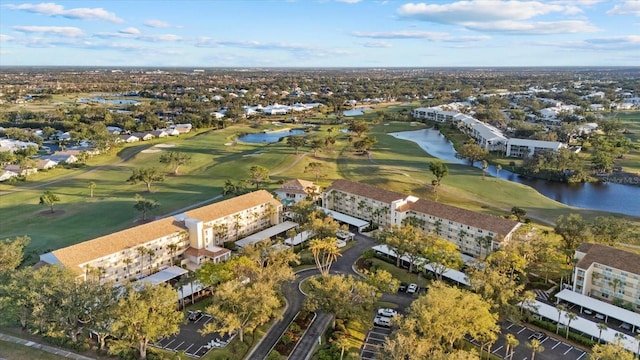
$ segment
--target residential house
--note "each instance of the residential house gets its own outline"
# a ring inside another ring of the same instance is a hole
[[[58,162],[54,161],[50,159],[42,158],[36,162],[36,168],[39,170],[51,169],[58,165]]]
[[[77,162],[78,161],[78,157],[73,153],[69,152],[57,152],[52,155],[44,156],[41,158],[53,161],[59,163],[57,164],[63,163],[72,164]]]
[[[110,281],[119,284],[148,275],[163,266],[170,265],[174,262],[191,269],[196,269],[206,261],[220,262],[230,259],[231,252],[221,246],[227,241],[235,241],[238,237],[253,233],[281,222],[282,204],[264,189],[171,216],[100,237],[41,255],[40,260],[47,264],[60,264],[71,270],[82,280],[93,276],[103,282]]]
[[[158,130],[152,131],[151,133],[154,137],[161,138],[168,137],[169,135],[166,130],[160,129]]]
[[[315,200],[320,194],[320,187],[312,182],[298,179],[294,179],[286,182],[278,189],[275,192],[278,197],[286,204],[296,203],[309,197],[311,197]]]
[[[152,132],[137,132],[130,134],[138,138],[143,141],[147,141],[151,140],[155,137]]]
[[[189,133],[192,129],[192,124],[174,124],[176,125],[172,125],[172,128],[176,129],[178,132],[183,133]]]
[[[4,167],[4,171],[7,172],[14,173],[21,176],[28,176],[37,173],[38,169],[29,167],[28,168],[24,168],[20,165],[15,164],[11,164]]]
[[[573,274],[573,291],[578,293],[605,301],[623,304],[629,304],[636,311],[640,310],[640,254],[608,246],[591,243],[583,243],[575,250],[575,257],[576,263]]]
[[[5,170],[1,170],[0,168],[0,182],[2,182],[11,179],[11,178],[19,176],[19,173],[17,173],[13,171],[4,169]]]
[[[322,193],[323,207],[351,216],[376,223],[381,227],[400,226],[403,220],[412,217],[424,221],[423,230],[433,232],[459,246],[460,252],[476,257],[483,256],[500,246],[502,242],[507,241],[521,224],[515,221],[464,209],[383,189],[370,185],[343,180],[336,180]]]
[[[120,141],[122,141],[127,143],[131,143],[140,141],[140,138],[136,136],[131,134],[126,134],[128,135],[120,135]]]

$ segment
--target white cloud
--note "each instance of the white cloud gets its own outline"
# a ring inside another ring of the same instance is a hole
[[[335,0],[338,2],[353,4],[360,2],[362,0]]]
[[[389,43],[385,41],[369,41],[371,42],[366,42],[362,43],[362,46],[372,48],[389,48],[393,46]]]
[[[85,36],[82,30],[76,27],[70,27],[48,26],[15,26],[12,28],[16,31],[27,33],[35,33],[54,34],[63,36],[68,37],[81,37]]]
[[[635,50],[640,49],[640,35],[627,35],[625,36],[597,37],[578,41],[554,42],[538,42],[537,45],[550,46],[559,48],[565,50],[579,50],[602,51],[606,51],[622,49],[630,49]]]
[[[13,37],[4,34],[0,34],[0,42],[6,42],[11,40],[12,38]]]
[[[600,29],[584,21],[580,20],[550,21],[551,22],[521,22],[504,20],[488,23],[465,23],[464,26],[470,29],[482,31],[499,32],[511,34],[560,34],[573,33],[596,32]]]
[[[249,40],[247,41],[223,40],[205,37],[197,38],[195,45],[199,47],[225,47],[223,46],[231,47],[264,50],[310,50],[311,48],[305,45],[282,43],[267,43]]]
[[[535,1],[514,1],[492,0],[474,0],[470,1],[459,1],[443,5],[419,3],[409,3],[402,6],[398,9],[398,14],[404,18],[443,23],[458,24],[468,22],[489,22],[503,20],[523,20],[532,18],[536,16],[557,12],[561,12],[565,10],[564,6],[558,4],[546,3]]]
[[[612,9],[607,12],[608,15],[621,15],[632,14],[630,15],[640,16],[640,1],[636,0],[630,1],[632,0],[628,0],[623,3],[615,5]]]
[[[114,13],[106,11],[102,8],[76,8],[65,10],[64,6],[53,3],[49,3],[31,4],[27,3],[18,5],[12,4],[3,5],[3,7],[14,10],[22,10],[33,13],[50,16],[60,16],[72,19],[91,20],[102,20],[117,23],[124,22],[121,18],[117,17]]]
[[[159,20],[152,19],[145,21],[144,24],[149,27],[156,28],[166,28],[171,27],[171,24],[167,22]]]
[[[139,35],[140,33],[140,32],[137,28],[133,27],[129,27],[121,30],[119,30],[119,33],[133,35]]]
[[[487,40],[491,38],[488,36],[454,36],[447,33],[423,31],[393,31],[391,32],[352,32],[351,35],[357,37],[379,39],[422,39],[437,42],[453,42],[476,41]]]

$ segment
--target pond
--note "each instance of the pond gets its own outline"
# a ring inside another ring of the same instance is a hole
[[[247,134],[240,137],[237,140],[241,142],[252,143],[272,143],[280,141],[282,138],[295,135],[303,134],[305,130],[297,129],[282,129],[277,131],[265,132],[259,133]]]
[[[526,178],[504,169],[498,171],[494,166],[490,166],[488,170],[489,175],[510,181],[530,186],[548,198],[568,205],[582,208],[612,212],[636,216],[640,216],[640,187],[636,186],[611,183],[593,183],[571,184],[546,181],[546,180]],[[438,130],[430,129],[393,133],[388,134],[397,138],[414,142],[420,146],[424,151],[437,158],[447,162],[459,164],[468,164],[467,160],[456,158],[454,146]],[[480,163],[476,163],[476,167],[480,167]]]
[[[82,98],[78,100],[79,102],[83,103],[87,103],[94,102],[107,104],[118,105],[138,105],[141,103],[140,102],[136,100],[126,99],[106,99],[99,97],[94,97],[90,98]]]
[[[359,107],[344,111],[343,110],[343,115],[348,117],[351,116],[357,116],[362,115],[366,112],[365,111],[373,110],[373,108],[369,107]]]

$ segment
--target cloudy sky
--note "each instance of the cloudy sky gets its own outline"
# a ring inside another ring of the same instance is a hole
[[[2,0],[0,7],[0,65],[173,66],[209,67],[395,67],[469,66],[640,66],[640,0],[545,0],[529,1],[481,0],[434,0],[419,2],[368,0],[297,0],[281,1],[259,0],[144,0],[126,0],[30,2]]]

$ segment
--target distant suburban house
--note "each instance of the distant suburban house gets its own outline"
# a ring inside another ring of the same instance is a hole
[[[287,205],[290,205],[292,203],[296,203],[302,200],[306,199],[310,196],[317,198],[320,192],[320,187],[312,182],[298,179],[294,179],[286,182],[278,189],[275,192],[280,199]]]
[[[168,137],[169,135],[166,130],[158,129],[160,130],[155,130],[150,133],[155,137],[159,138]]]
[[[180,131],[179,131],[174,128],[170,128],[170,129],[163,130],[170,136],[178,136],[180,135]]]
[[[53,168],[59,164],[57,162],[50,159],[46,159],[45,158],[38,160],[36,163],[36,168],[40,170],[44,170]]]
[[[140,138],[134,135],[130,134],[126,135],[120,135],[120,136],[119,140],[127,143],[131,143],[140,141]]]
[[[176,124],[171,127],[173,128],[179,132],[182,133],[189,133],[192,129],[192,124]]]
[[[107,126],[107,131],[112,134],[115,135],[119,135],[121,134],[123,130],[119,127],[111,126]]]
[[[2,182],[10,179],[14,177],[19,176],[19,174],[10,170],[3,169],[5,170],[0,169],[0,182]]]
[[[153,140],[154,136],[152,133],[153,132],[135,132],[137,133],[132,133],[132,135],[138,138],[143,141]]]
[[[68,152],[57,152],[52,155],[49,155],[45,157],[43,157],[43,159],[47,159],[58,163],[58,164],[62,163],[73,164],[71,163],[75,163],[79,160],[75,154]]]
[[[4,171],[6,171],[14,173],[18,175],[25,176],[31,175],[32,174],[37,173],[38,169],[36,168],[23,168],[19,165],[15,164],[9,164],[11,165],[7,165],[4,167]]]

